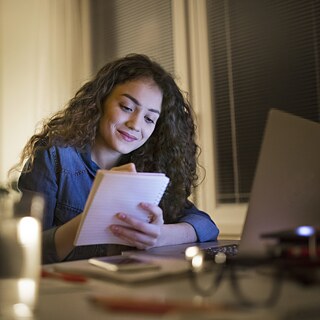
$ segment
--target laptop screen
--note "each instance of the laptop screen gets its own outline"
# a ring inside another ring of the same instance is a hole
[[[301,225],[320,226],[320,147],[320,124],[281,111],[272,109],[269,114],[257,166],[248,208],[247,215],[239,247],[239,254],[247,254],[262,255],[266,254],[267,240],[260,238],[261,234],[291,229]]]

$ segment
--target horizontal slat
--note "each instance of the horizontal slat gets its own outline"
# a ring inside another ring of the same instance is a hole
[[[240,1],[222,0],[208,0],[209,41],[215,121],[215,134],[217,153],[217,161],[218,197],[221,202],[234,202],[238,198],[249,198],[253,178],[268,111],[272,106],[303,117],[317,121],[319,120],[320,100],[319,52],[320,46],[320,1],[298,0],[244,0]],[[235,130],[232,134],[232,118],[236,121],[234,125]],[[234,105],[232,110],[230,96],[232,92]],[[235,174],[239,178],[236,186]],[[236,142],[236,149],[232,146]]]

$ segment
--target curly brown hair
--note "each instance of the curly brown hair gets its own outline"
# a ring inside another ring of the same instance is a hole
[[[197,161],[199,148],[195,141],[195,127],[193,111],[189,103],[175,82],[171,74],[166,71],[157,63],[145,55],[137,54],[131,54],[106,64],[92,80],[83,85],[65,108],[59,111],[45,122],[40,132],[33,135],[24,148],[22,152],[19,165],[21,166],[25,160],[29,159],[29,169],[38,149],[49,148],[54,145],[65,146],[73,146],[79,148],[85,148],[88,144],[92,146],[96,137],[100,119],[102,115],[104,102],[116,85],[139,79],[151,79],[156,83],[163,93],[161,112],[154,131],[144,145],[127,155],[123,155],[119,164],[133,162],[136,166],[137,171],[152,172],[164,172],[171,180],[160,205],[164,213],[164,219],[166,223],[176,222],[181,215],[182,209],[190,204],[187,199],[196,185],[198,180],[197,169]]]

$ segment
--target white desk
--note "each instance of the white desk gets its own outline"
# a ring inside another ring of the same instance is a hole
[[[236,309],[236,311],[203,313],[204,314],[180,313],[161,315],[154,315],[138,313],[114,312],[104,310],[90,301],[89,296],[93,294],[101,294],[111,297],[131,297],[145,299],[153,299],[160,301],[178,300],[183,301],[197,301],[201,299],[190,284],[188,277],[181,277],[177,279],[172,278],[136,285],[123,284],[105,280],[89,279],[85,284],[77,284],[54,279],[43,279],[41,283],[40,300],[36,320],[91,319],[127,319],[195,319],[199,320],[218,319],[247,319],[274,319],[293,320],[298,319],[309,320],[320,319],[320,284],[305,287],[296,281],[286,280],[283,284],[282,290],[277,303],[273,306],[268,308],[248,309]],[[266,274],[257,274],[253,271],[246,274],[242,281],[251,297],[261,297],[270,288],[271,278]],[[210,304],[230,304],[237,307],[237,299],[231,289],[229,280],[225,279],[218,288],[216,292],[206,299]],[[80,261],[66,263],[76,266]]]

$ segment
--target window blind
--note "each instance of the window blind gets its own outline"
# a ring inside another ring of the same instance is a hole
[[[110,0],[106,1],[102,0],[97,0],[89,2],[91,9],[93,66],[94,70],[98,70],[103,65],[107,62],[126,55],[130,53],[141,53],[146,54],[155,59],[167,70],[173,73],[174,69],[173,37],[172,32],[172,19],[171,0]]]
[[[267,115],[270,108],[275,108],[319,122],[320,96],[319,56],[320,50],[320,2],[316,0],[231,0],[207,0],[210,70],[212,77],[212,93],[217,161],[217,197],[219,203],[240,203],[249,201],[251,188]]]

